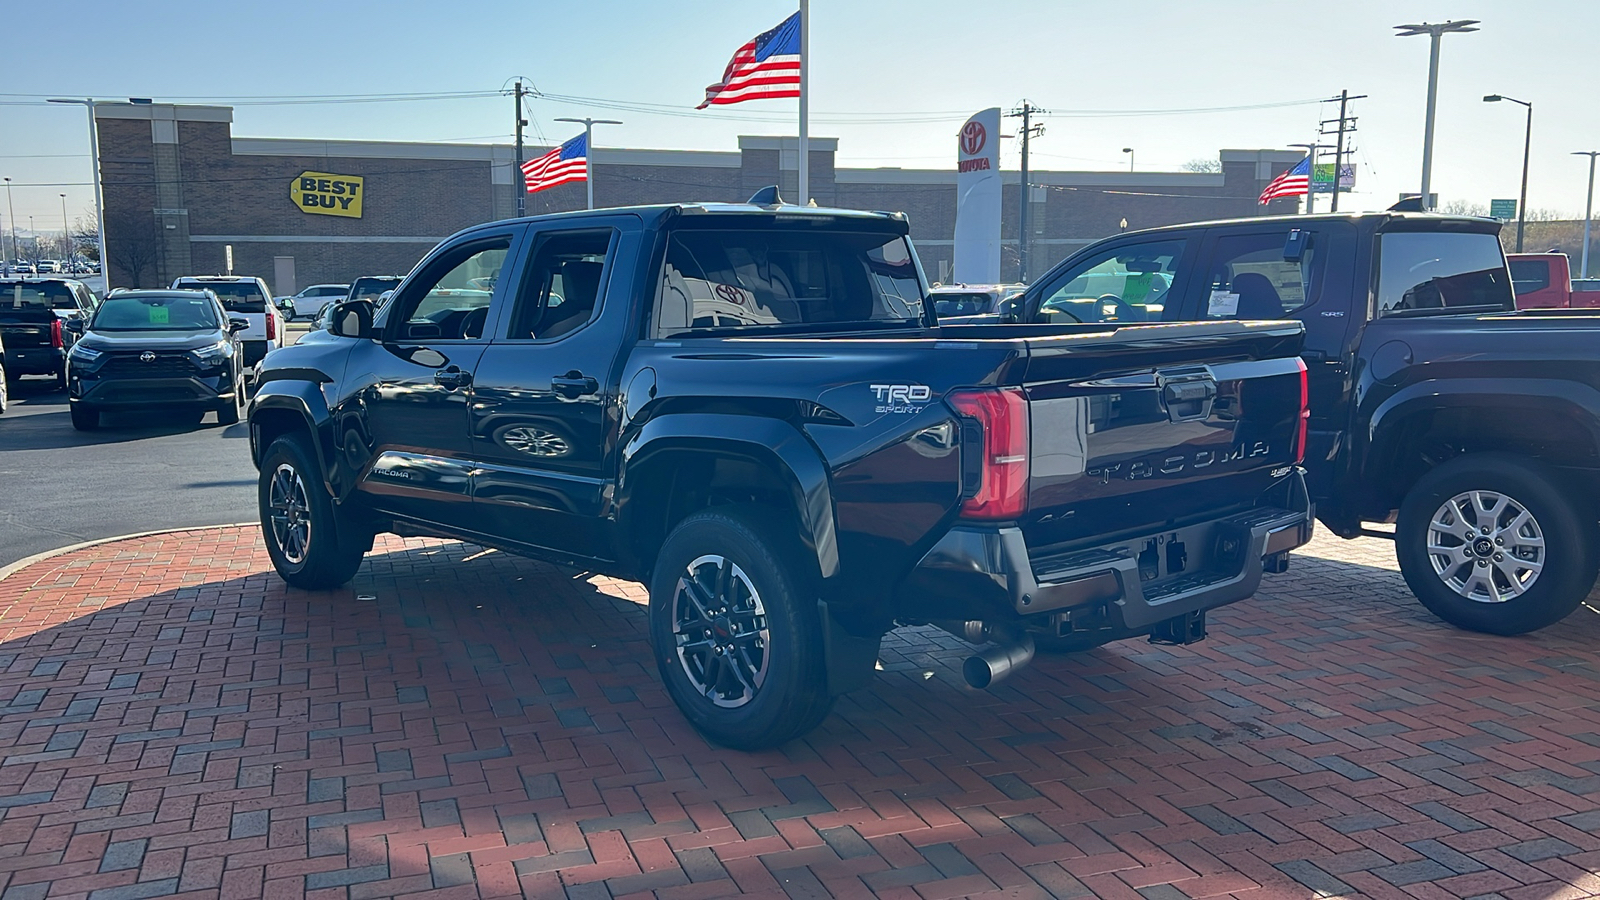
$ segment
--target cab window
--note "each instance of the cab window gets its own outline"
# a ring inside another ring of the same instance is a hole
[[[1037,320],[1046,323],[1163,321],[1176,315],[1176,297],[1169,298],[1170,290],[1177,280],[1187,244],[1186,238],[1125,245],[1089,258],[1062,275],[1058,286],[1046,289]]]
[[[493,292],[509,249],[509,239],[498,239],[462,247],[433,262],[427,274],[401,299],[392,320],[398,340],[474,340],[482,337]]]
[[[1317,295],[1318,257],[1317,248],[1313,241],[1292,251],[1288,251],[1290,230],[1263,233],[1224,235],[1216,240],[1206,269],[1207,283],[1201,294],[1200,317],[1207,319],[1280,319],[1310,303]],[[1285,259],[1288,254],[1298,259]]]
[[[582,231],[547,233],[540,236],[517,299],[508,338],[515,340],[554,339],[581,328],[593,318],[600,304],[606,261],[614,233],[612,229],[594,229]]]

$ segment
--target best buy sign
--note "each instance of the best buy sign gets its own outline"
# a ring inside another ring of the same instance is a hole
[[[364,177],[305,171],[292,181],[290,194],[292,202],[306,213],[361,218],[364,193]]]

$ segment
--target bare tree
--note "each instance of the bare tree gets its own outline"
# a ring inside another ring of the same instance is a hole
[[[108,233],[112,239],[108,244],[107,251],[111,264],[120,269],[131,287],[145,287],[144,278],[153,274],[159,254],[159,234],[154,216],[147,211],[143,214],[129,211],[110,214],[108,218]],[[110,277],[109,269],[105,274]]]
[[[74,223],[70,232],[70,236],[74,252],[93,262],[99,262],[99,223],[90,212],[85,216],[80,216]]]
[[[1439,208],[1438,212],[1448,215],[1486,217],[1489,212],[1488,206],[1459,199],[1450,201]]]
[[[1220,159],[1204,158],[1194,158],[1182,164],[1181,169],[1187,172],[1206,174],[1221,174],[1223,170]]]

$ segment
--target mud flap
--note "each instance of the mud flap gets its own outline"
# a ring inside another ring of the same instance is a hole
[[[827,686],[829,695],[838,695],[864,687],[869,683],[876,668],[882,635],[863,637],[851,633],[839,624],[831,614],[826,601],[817,601],[822,624]]]

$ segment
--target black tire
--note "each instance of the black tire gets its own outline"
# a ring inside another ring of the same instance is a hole
[[[60,367],[55,373],[55,385],[56,389],[65,391],[68,387],[68,364],[63,362]]]
[[[826,717],[834,700],[827,690],[821,625],[813,579],[799,563],[799,548],[765,521],[769,518],[749,508],[726,507],[693,514],[673,529],[661,549],[650,583],[650,631],[659,669],[669,694],[691,724],[712,742],[739,750],[756,750],[776,746],[807,733]],[[702,588],[698,606],[687,592],[691,579]],[[699,618],[698,607],[732,611]],[[688,632],[697,617],[705,624],[690,640]]]
[[[304,436],[290,433],[274,441],[263,456],[258,481],[258,508],[269,557],[281,578],[290,585],[307,590],[335,589],[349,582],[358,569],[370,544],[358,539],[350,523],[341,520],[341,514],[322,485],[320,473]]]
[[[1551,625],[1575,611],[1594,586],[1600,562],[1595,515],[1582,494],[1563,485],[1552,470],[1529,460],[1509,454],[1485,453],[1459,457],[1430,471],[1413,487],[1402,503],[1396,527],[1396,554],[1406,582],[1423,605],[1440,618],[1463,629],[1498,635],[1521,635]]]
[[[4,414],[7,410],[9,405],[9,388],[7,380],[2,376],[0,376],[0,414]]]
[[[237,399],[236,399],[229,405],[217,410],[217,421],[220,426],[228,426],[236,424],[240,421],[241,415]]]
[[[97,409],[78,403],[70,403],[69,407],[72,424],[76,430],[85,432],[97,430],[100,426],[100,413]]]

